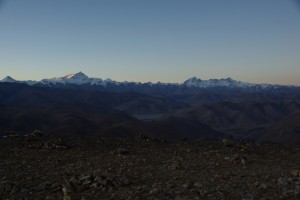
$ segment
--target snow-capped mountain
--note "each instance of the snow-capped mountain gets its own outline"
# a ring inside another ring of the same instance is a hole
[[[194,77],[184,81],[186,82],[182,83],[188,87],[207,88],[220,87],[237,88],[241,88],[258,87],[265,88],[271,86],[270,84],[258,84],[250,83],[239,81],[233,80],[232,78],[220,79],[216,79],[202,80],[198,78]],[[275,88],[275,85],[273,85],[274,86]]]
[[[159,82],[155,83],[147,82],[149,83],[130,82],[124,81],[126,82],[119,82],[111,80],[111,79],[91,78],[86,75],[82,72],[80,72],[73,74],[69,74],[62,77],[58,77],[46,79],[39,81],[18,81],[14,79],[9,76],[5,77],[1,82],[9,82],[26,83],[29,85],[34,85],[36,84],[42,86],[54,87],[58,87],[61,85],[70,85],[87,86],[105,87],[103,88],[112,87],[127,87],[127,91],[129,87],[135,88],[129,91],[132,91],[138,88],[141,89],[144,87],[176,87],[199,88],[214,88],[218,87],[235,88],[240,88],[245,89],[249,88],[264,89],[271,89],[282,88],[282,87],[286,88],[297,87],[295,86],[286,86],[266,84],[256,84],[233,80],[232,78],[220,79],[215,79],[203,80],[195,77],[188,79],[182,83],[163,83]]]
[[[9,76],[7,76],[0,81],[1,82],[6,82],[11,83],[18,82],[16,80]]]
[[[45,79],[41,80],[41,83],[44,84],[48,84],[50,83],[55,84],[59,83],[66,84],[70,83],[71,84],[79,84],[77,85],[89,83],[91,82],[89,77],[84,74],[85,73],[79,72],[79,73],[73,74],[69,74],[65,76],[61,77],[56,77],[48,79]],[[102,80],[100,79],[99,79],[100,81]]]
[[[37,83],[38,83],[38,81],[34,81],[30,80],[26,81],[20,81],[16,80],[13,78],[9,76],[6,76],[5,78],[0,81],[0,82],[13,83],[26,83],[28,85],[33,85]]]
[[[83,84],[90,85],[96,85],[105,86],[109,83],[113,84],[117,84],[117,82],[110,79],[107,79],[103,80],[100,78],[89,78],[88,76],[81,72],[79,72],[75,74],[69,74],[65,76],[61,77],[57,77],[48,79],[44,79],[39,82],[40,84],[45,85],[53,85],[62,84],[66,85],[66,84],[85,85]]]

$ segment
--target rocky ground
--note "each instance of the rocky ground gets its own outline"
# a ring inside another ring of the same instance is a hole
[[[300,146],[285,146],[262,144],[253,144],[244,142],[234,143],[228,140],[220,141],[201,141],[197,142],[181,141],[158,141],[145,138],[127,140],[123,139],[106,139],[98,137],[58,137],[40,136],[0,138],[0,199],[62,199],[66,200],[81,199],[164,199],[245,199],[300,199]]]

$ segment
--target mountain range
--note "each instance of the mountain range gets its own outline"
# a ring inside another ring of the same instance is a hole
[[[8,76],[1,80],[1,82],[6,82],[25,83],[29,85],[36,85],[53,87],[57,85],[79,85],[100,86],[104,87],[113,86],[148,86],[152,87],[167,86],[188,87],[201,88],[212,88],[216,87],[237,88],[245,88],[250,89],[248,88],[266,89],[287,88],[292,88],[297,87],[289,85],[287,86],[282,85],[262,84],[246,83],[248,82],[237,81],[230,78],[216,79],[203,80],[195,77],[188,79],[182,83],[160,83],[162,82],[155,83],[147,82],[149,83],[131,82],[120,82],[114,81],[110,79],[92,78],[89,77],[82,72],[77,72],[79,73],[65,75],[65,76],[46,79],[42,79],[41,81],[20,81],[16,80],[9,76]]]
[[[142,134],[152,138],[171,139],[187,138],[192,139],[218,139],[226,137],[238,139],[244,138],[249,140],[282,143],[292,143],[300,141],[299,127],[300,121],[300,87],[265,84],[255,84],[236,81],[230,78],[203,80],[196,78],[191,78],[180,84],[176,83],[152,83],[118,82],[108,79],[90,78],[81,72],[57,78],[44,79],[40,81],[18,81],[10,77],[4,78],[0,83],[0,133],[12,131],[23,134],[38,129],[50,134],[98,134],[108,137],[135,137]]]

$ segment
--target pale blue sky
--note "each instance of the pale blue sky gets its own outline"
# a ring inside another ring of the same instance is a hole
[[[165,0],[4,0],[0,7],[0,79],[8,74],[17,79],[33,79],[37,80],[82,71],[92,77],[109,78],[119,81],[183,82],[187,78],[194,76],[204,79],[230,77],[241,81],[300,85],[300,7],[295,0]]]

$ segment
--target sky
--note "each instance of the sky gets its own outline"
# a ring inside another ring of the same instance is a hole
[[[19,80],[40,80],[44,78],[57,77],[81,71],[91,77],[108,78],[119,81],[162,82],[182,82],[191,77],[197,77],[203,79],[230,77],[237,80],[256,83],[267,83],[300,85],[300,1],[295,0],[188,0],[15,0],[0,0],[0,80],[7,75]]]

